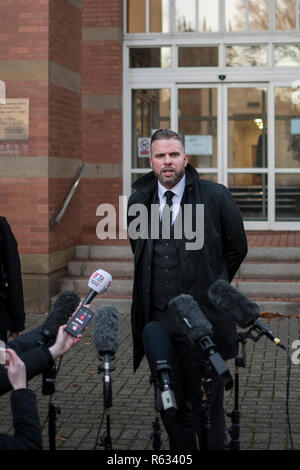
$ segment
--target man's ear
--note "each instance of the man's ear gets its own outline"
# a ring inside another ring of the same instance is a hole
[[[152,162],[152,158],[150,155],[149,160],[151,169],[152,168],[153,168]]]

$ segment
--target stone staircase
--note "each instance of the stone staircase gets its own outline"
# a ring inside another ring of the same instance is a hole
[[[242,264],[232,284],[236,288],[249,298],[257,303],[262,313],[263,312],[277,313],[289,315],[300,315],[300,248],[294,247],[249,247],[248,254],[245,260]]]
[[[258,304],[261,312],[277,313],[287,315],[300,315],[300,248],[280,247],[249,247],[249,252],[232,283],[238,290]],[[111,273],[113,280],[110,289],[104,294],[93,299],[93,311],[105,305],[114,305],[120,313],[130,313],[133,270],[133,257],[129,246],[76,246],[76,258],[68,263],[68,276],[60,280],[60,291],[73,290],[84,299],[88,292],[88,279],[93,272],[100,268]]]
[[[96,296],[93,301],[93,311],[105,305],[113,305],[120,313],[130,313],[133,272],[133,255],[129,246],[90,246],[82,245],[76,247],[76,258],[68,263],[68,276],[60,280],[60,291],[69,290],[74,290],[80,297],[85,298],[89,291],[88,285],[88,281],[91,274],[98,269],[102,269],[108,272],[112,275],[112,283],[108,291],[100,296]]]

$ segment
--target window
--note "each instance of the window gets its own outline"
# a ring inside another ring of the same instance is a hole
[[[169,33],[169,0],[150,0],[150,24],[149,31],[152,33],[160,33],[158,32]]]
[[[178,47],[178,67],[201,67],[205,66],[214,67],[218,66],[218,46],[211,47]]]
[[[145,68],[152,67],[167,68],[171,66],[171,47],[141,48],[130,48],[129,53],[130,68]]]
[[[175,16],[176,32],[192,32],[196,31],[196,27],[195,4],[196,6],[195,0],[175,0]]]
[[[296,0],[275,0],[275,10],[276,30],[292,30],[296,28]]]
[[[132,90],[132,168],[149,168],[150,144],[150,140],[153,132],[158,128],[170,128],[170,89],[161,88],[163,89],[138,89]]]
[[[300,67],[300,45],[294,44],[287,44],[283,45],[274,45],[274,66],[287,66]]]
[[[200,32],[215,32],[219,31],[219,0],[199,0],[198,7],[198,24],[199,28],[198,28]]]
[[[300,0],[294,0],[127,0],[127,33],[172,33],[208,33],[223,32],[228,33],[251,32],[284,31],[300,30]]]
[[[245,66],[249,67],[260,66],[267,66],[267,45],[227,45],[226,48],[226,66],[234,67]]]

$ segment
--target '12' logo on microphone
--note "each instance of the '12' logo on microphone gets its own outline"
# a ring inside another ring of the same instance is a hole
[[[93,279],[94,280],[98,282],[102,282],[104,280],[104,276],[101,273],[95,272],[92,277]]]

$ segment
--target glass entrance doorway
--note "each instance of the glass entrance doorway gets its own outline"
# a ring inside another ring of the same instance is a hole
[[[268,141],[267,137],[268,129],[268,87],[259,85],[232,86],[224,85],[217,85],[208,87],[202,86],[198,88],[184,88],[178,87],[178,129],[185,139],[186,151],[190,156],[191,163],[199,169],[200,177],[214,181],[218,181],[228,186],[240,209],[245,221],[268,221]]]
[[[296,229],[300,226],[300,100],[296,90],[286,84],[273,84],[269,83],[258,83],[173,84],[169,87],[153,88],[132,88],[131,93],[131,139],[131,182],[149,170],[150,139],[153,131],[161,127],[167,127],[178,131],[183,135],[186,151],[192,164],[198,171],[201,178],[221,183],[229,188],[242,213],[247,229]]]
[[[190,156],[192,164],[198,168],[201,177],[222,183],[228,186],[240,209],[248,228],[274,228],[277,223],[289,223],[288,228],[293,228],[293,223],[300,221],[300,98],[293,87],[258,84],[219,84],[210,86],[201,85],[200,87],[178,86],[178,129],[184,136],[187,152]]]

